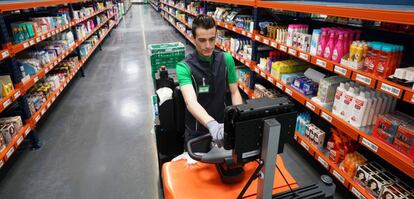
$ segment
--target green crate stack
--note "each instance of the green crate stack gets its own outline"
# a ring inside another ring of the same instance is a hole
[[[152,75],[153,79],[155,77],[155,73],[158,71],[161,66],[165,66],[170,69],[175,68],[177,62],[182,61],[185,57],[185,45],[180,42],[176,42],[172,43],[152,44],[148,46],[151,64]]]

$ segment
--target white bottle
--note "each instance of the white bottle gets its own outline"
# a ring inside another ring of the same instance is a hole
[[[368,91],[365,92],[365,96],[367,99],[367,108],[363,116],[363,119],[362,126],[367,126],[368,124],[368,120],[370,111],[372,108],[372,96],[370,92]]]
[[[289,24],[288,29],[286,44],[288,46],[292,46],[293,41],[293,37],[294,27],[296,25],[290,25]]]
[[[348,89],[349,88],[349,84],[347,83],[343,83],[341,82],[336,90],[333,106],[332,113],[333,111],[333,114],[340,116],[340,111],[341,113],[343,105],[342,103],[345,93]]]
[[[367,123],[367,125],[371,125],[375,122],[373,120],[374,118],[375,110],[377,106],[378,99],[375,96],[375,92],[373,91],[369,92],[371,93],[372,99],[372,103],[369,113],[369,117]]]
[[[374,113],[373,124],[375,124],[378,116],[378,114],[380,114],[381,107],[383,106],[383,101],[384,101],[380,94],[377,92],[375,92],[375,97],[378,99],[377,106]]]
[[[367,106],[368,102],[369,93],[365,92],[360,92],[360,94],[359,95],[355,97],[353,105],[353,110],[350,111],[350,121],[349,121],[351,125],[356,127],[358,128],[364,125],[363,124],[364,115],[366,115],[368,104]]]
[[[345,94],[344,98],[342,102],[343,102],[343,108],[341,112],[341,116],[345,121],[349,122],[350,116],[351,116],[350,111],[354,110],[353,109],[352,105],[354,104],[354,100],[357,95],[359,95],[359,89],[356,87],[350,87],[349,89]]]

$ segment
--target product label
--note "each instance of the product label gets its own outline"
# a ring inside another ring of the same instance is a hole
[[[39,79],[37,76],[34,78],[34,82],[36,83]]]
[[[396,96],[399,96],[401,91],[401,90],[393,86],[383,83],[381,85],[381,90],[392,94]]]
[[[308,101],[306,101],[305,106],[309,108],[310,110],[315,111],[315,105],[314,105]]]
[[[31,128],[29,126],[25,131],[24,133],[26,137],[27,136],[31,130]]]
[[[10,157],[13,153],[15,151],[13,147],[12,146],[6,154],[6,157],[9,158],[10,158]]]
[[[287,52],[287,47],[282,45],[280,45],[279,48],[281,51]]]
[[[29,43],[28,42],[24,42],[23,45],[24,49],[25,48],[29,47]]]
[[[309,58],[309,55],[301,52],[299,54],[299,58],[304,59],[302,60],[307,60],[308,62]]]
[[[255,38],[256,41],[260,41],[261,37],[258,35],[256,35]]]
[[[273,78],[269,76],[267,79],[267,80],[273,84],[274,82]]]
[[[283,85],[281,83],[277,82],[276,81],[276,86],[279,88],[283,90]]]
[[[12,100],[8,99],[3,103],[3,107],[5,108],[12,103],[11,102],[11,101]]]
[[[334,67],[334,72],[341,75],[346,76],[347,70],[346,69],[336,65]]]
[[[293,94],[293,93],[289,88],[285,88],[285,91],[288,95],[292,96]]]
[[[351,190],[352,194],[353,192],[355,196],[360,199],[365,199],[367,198],[363,196],[356,188],[352,186]]]
[[[325,119],[329,122],[332,122],[332,117],[328,114],[322,111],[321,113],[321,117]]]
[[[309,146],[302,140],[300,144],[301,144],[302,148],[303,146],[308,152],[309,150]]]
[[[360,74],[356,74],[356,81],[358,81],[365,84],[370,85],[371,83],[371,78],[369,78],[365,76]]]
[[[37,37],[36,40],[36,42],[40,42],[41,41],[41,37]]]
[[[316,60],[316,65],[320,66],[324,68],[326,68],[326,66],[327,62],[323,60],[319,59]]]
[[[253,34],[249,33],[246,35],[250,38],[253,36],[251,35]]]
[[[23,140],[23,136],[20,136],[17,141],[17,146],[19,146]]]
[[[269,45],[269,40],[267,39],[263,39],[263,43]]]
[[[259,74],[260,72],[259,68],[256,67],[254,70],[255,70],[255,72]]]
[[[275,48],[277,48],[277,46],[276,42],[271,42],[271,46]]]
[[[264,78],[266,78],[266,73],[262,72],[260,72],[260,75]]]
[[[327,170],[329,166],[327,162],[320,156],[318,156],[318,160]]]
[[[14,98],[17,99],[19,97],[20,97],[21,94],[19,90],[15,92],[17,93],[14,94]]]
[[[344,184],[345,180],[345,178],[341,175],[335,170],[334,169],[333,174],[340,182]]]
[[[39,115],[35,118],[35,122],[38,122],[40,119],[40,115]]]
[[[33,40],[29,41],[29,43],[30,45],[34,45],[35,44],[35,40]]]
[[[3,52],[2,53],[2,57],[5,58],[9,56],[9,51],[7,50]]]
[[[294,49],[289,48],[288,53],[292,55],[296,56],[297,51]]]
[[[379,151],[378,150],[378,146],[373,143],[365,138],[362,138],[362,144],[370,149],[375,152]]]
[[[242,35],[246,35],[246,31],[243,30],[242,33]]]

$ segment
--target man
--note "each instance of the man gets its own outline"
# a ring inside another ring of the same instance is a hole
[[[242,99],[237,86],[237,78],[234,60],[230,54],[221,52],[215,50],[217,28],[214,19],[207,15],[200,15],[193,20],[192,33],[197,51],[187,56],[184,61],[178,63],[176,67],[177,76],[180,87],[186,105],[185,126],[186,124],[185,135],[185,143],[191,139],[208,133],[212,136],[212,140],[220,147],[222,146],[224,128],[223,123],[224,119],[225,99],[226,92],[230,90],[232,104],[237,105],[242,103]]]

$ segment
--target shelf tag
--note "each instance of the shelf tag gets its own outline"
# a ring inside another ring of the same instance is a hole
[[[279,89],[283,90],[283,85],[281,83],[277,82],[276,81],[276,85]]]
[[[262,72],[260,72],[260,75],[264,78],[266,78],[266,73]]]
[[[6,157],[9,159],[11,155],[12,155],[15,150],[14,151],[14,147],[11,147],[7,153],[6,152]]]
[[[243,90],[247,95],[248,93],[247,89],[243,88]]]
[[[2,53],[2,57],[5,58],[9,56],[9,51],[7,50]]]
[[[309,55],[301,52],[299,54],[299,58],[303,59],[304,60],[309,60]]]
[[[267,79],[270,83],[274,84],[274,81],[272,77],[270,76],[269,75]]]
[[[52,35],[55,35],[56,33],[54,29],[52,32]]]
[[[355,196],[360,199],[366,199],[366,197],[365,197],[353,186],[352,185],[351,192],[354,193]]]
[[[25,48],[29,47],[29,43],[28,42],[24,42],[26,43],[23,43],[23,47]]]
[[[29,127],[25,130],[24,134],[25,132],[25,136],[27,136],[31,130],[31,128]]]
[[[47,33],[47,37],[51,37],[51,33]]]
[[[29,43],[30,45],[34,45],[35,44],[35,40],[33,40],[29,41]]]
[[[260,38],[262,38],[258,35],[256,35],[255,38],[256,41],[260,41]]]
[[[371,84],[371,78],[369,78],[365,76],[360,74],[356,74],[356,81],[362,82],[363,83],[369,85]]]
[[[283,45],[279,45],[279,49],[282,51],[287,52],[287,47]]]
[[[15,92],[17,93],[14,94],[14,98],[17,99],[19,97],[20,97],[21,94],[19,90]]]
[[[54,66],[55,65],[50,65],[49,68],[49,70],[52,70]]]
[[[3,107],[5,108],[12,103],[11,102],[11,101],[12,100],[8,99],[3,103]]]
[[[335,65],[334,68],[334,72],[338,73],[336,74],[342,74],[340,75],[346,76],[347,71],[348,70],[339,66]]]
[[[345,182],[345,178],[341,175],[335,170],[334,169],[333,174],[343,185]]]
[[[46,109],[42,109],[41,111],[41,115],[43,115],[45,113]]]
[[[414,93],[411,98],[411,102],[414,102]]]
[[[294,139],[297,140],[297,136],[298,135],[294,134]]]
[[[36,115],[35,122],[38,122],[40,119],[40,115],[38,115],[37,117]]]
[[[46,68],[45,71],[45,73],[48,73],[49,72],[49,68]]]
[[[40,42],[41,41],[41,37],[37,37],[36,40],[36,42]]]
[[[370,149],[375,152],[379,151],[378,150],[378,146],[373,143],[365,138],[362,138],[362,144]]]
[[[250,38],[252,38],[252,34],[250,33],[249,32],[247,36]]]
[[[277,48],[277,43],[275,42],[271,42],[271,46],[275,48]]]
[[[314,105],[308,101],[306,101],[305,106],[306,104],[306,108],[307,106],[310,110],[315,111],[315,105]]]
[[[234,27],[233,26],[232,31],[236,31],[236,28]]]
[[[269,45],[269,40],[267,39],[263,39],[263,43],[267,45]]]
[[[246,35],[246,31],[243,30],[242,33],[242,35]]]
[[[383,83],[381,85],[381,90],[392,94],[396,96],[399,96],[401,91],[400,89],[390,85]]]
[[[293,94],[293,93],[289,88],[285,88],[285,91],[288,95],[292,96]]]
[[[52,99],[52,101],[55,101],[56,100],[56,96],[55,95]]]
[[[47,105],[47,109],[48,108],[51,106],[51,102],[50,101]]]
[[[297,51],[294,49],[289,48],[288,53],[292,55],[296,56]]]
[[[19,146],[23,140],[23,136],[20,136],[17,141],[17,146]]]
[[[0,169],[3,167],[4,163],[4,161],[2,160],[0,160]]]
[[[34,79],[35,84],[39,79],[37,75]]]
[[[320,66],[324,68],[326,68],[326,66],[327,62],[323,60],[319,59],[316,60],[316,65]]]
[[[228,29],[228,25],[226,24],[224,25],[226,29]]]
[[[259,68],[255,67],[257,68],[254,69],[256,73],[260,74],[260,72]]]
[[[308,151],[309,151],[309,147],[302,139],[300,144]]]
[[[318,156],[318,160],[327,170],[329,166],[327,162],[320,156]]]
[[[321,113],[321,117],[325,119],[329,122],[331,123],[332,121],[332,117],[328,114],[322,111]]]

